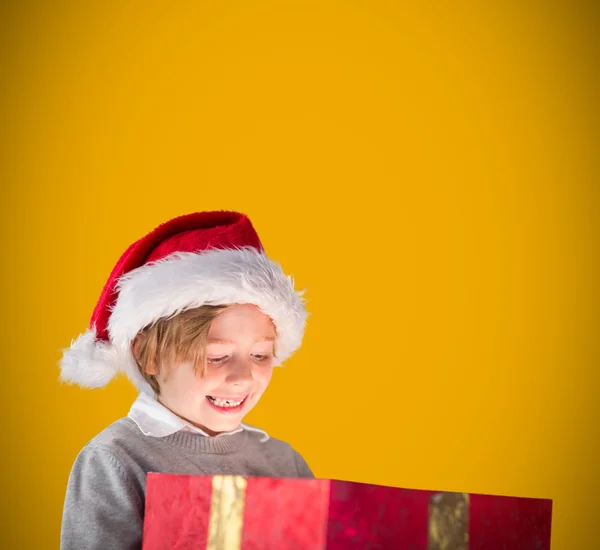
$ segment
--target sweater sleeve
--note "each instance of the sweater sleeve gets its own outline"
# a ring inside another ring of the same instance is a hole
[[[60,546],[61,550],[140,550],[142,541],[144,496],[135,487],[131,477],[111,450],[94,446],[85,448],[78,456],[71,471],[67,487],[63,513]]]
[[[313,473],[307,463],[304,459],[297,451],[293,450],[295,463],[298,477],[301,478],[313,478],[315,477]]]

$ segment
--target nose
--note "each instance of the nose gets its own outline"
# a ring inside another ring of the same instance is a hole
[[[230,364],[230,369],[227,376],[227,382],[237,385],[245,385],[254,381],[253,374],[253,367],[251,361],[240,359]]]

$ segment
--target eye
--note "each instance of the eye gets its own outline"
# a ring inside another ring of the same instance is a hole
[[[210,364],[220,364],[225,362],[228,358],[228,356],[223,356],[221,357],[215,357],[217,358],[209,357],[207,358],[207,362]]]
[[[266,361],[272,357],[268,354],[252,354],[253,358],[258,362],[262,362]]]

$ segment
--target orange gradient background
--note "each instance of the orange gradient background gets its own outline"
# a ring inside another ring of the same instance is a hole
[[[597,537],[598,454],[598,244],[597,77],[593,69],[596,14],[572,3],[403,3],[379,0],[254,2],[4,2],[2,9],[0,164],[2,244],[2,404],[3,421],[1,547],[14,549],[57,548],[65,487],[71,464],[84,444],[109,423],[126,414],[136,392],[122,377],[101,390],[89,391],[57,384],[59,350],[85,329],[107,275],[122,252],[134,240],[170,217],[197,210],[238,209],[250,215],[268,251],[306,290],[311,315],[303,348],[276,374],[268,392],[247,421],[296,446],[319,476],[406,487],[553,498],[553,550],[588,549]]]

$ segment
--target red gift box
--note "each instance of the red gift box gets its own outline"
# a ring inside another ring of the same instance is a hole
[[[243,477],[239,476],[191,476],[149,473],[147,483],[143,544],[143,550],[337,550],[360,549],[427,550],[550,550],[552,500],[404,489],[335,480]]]

